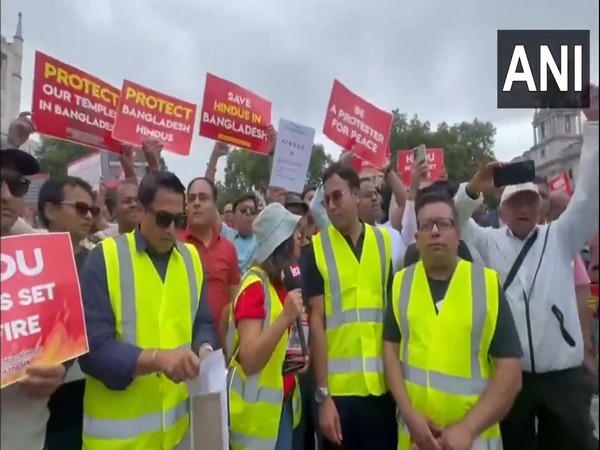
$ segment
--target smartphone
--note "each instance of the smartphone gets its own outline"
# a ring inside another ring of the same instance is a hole
[[[494,167],[493,172],[493,178],[494,186],[498,188],[510,185],[514,185],[528,182],[532,182],[536,179],[535,165],[534,161],[529,160],[509,163],[499,167]]]
[[[419,164],[423,161],[425,161],[427,157],[426,153],[426,149],[425,145],[420,145],[413,150],[415,164]]]

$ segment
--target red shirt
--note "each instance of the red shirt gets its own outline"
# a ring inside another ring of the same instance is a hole
[[[235,307],[234,316],[235,324],[244,319],[264,319],[266,315],[264,307],[265,297],[262,282],[256,281],[245,288],[239,295]],[[292,373],[287,375],[283,375],[284,399],[292,392],[295,386],[295,378]],[[282,286],[275,286],[279,299],[283,305],[287,294],[286,289]]]
[[[193,236],[189,230],[183,231],[179,237],[181,241],[194,245],[198,251],[201,259],[204,276],[207,291],[206,296],[213,318],[215,325],[215,329],[219,326],[222,314],[225,307],[231,301],[231,286],[237,286],[240,282],[240,273],[238,265],[237,253],[234,246],[229,240],[222,238],[215,228],[211,242],[207,246]]]

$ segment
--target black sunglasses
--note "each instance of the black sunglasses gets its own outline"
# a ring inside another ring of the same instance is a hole
[[[150,209],[149,211],[155,216],[155,223],[158,227],[163,228],[167,228],[173,223],[176,228],[181,229],[186,228],[187,216],[183,213],[173,214],[168,212],[159,210],[155,211]]]
[[[66,205],[71,206],[75,209],[76,213],[81,216],[86,216],[89,212],[94,218],[99,216],[100,212],[100,208],[94,205],[89,205],[84,202],[79,201],[77,202],[61,202],[62,205]]]
[[[30,180],[24,177],[20,176],[12,176],[0,175],[0,184],[6,184],[11,195],[16,198],[20,198],[24,197],[27,193],[29,189],[31,182]]]

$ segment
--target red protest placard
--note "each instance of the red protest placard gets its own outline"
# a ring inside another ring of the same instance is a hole
[[[563,192],[571,198],[573,192],[570,179],[568,174],[566,172],[551,178],[548,181],[548,187],[550,192]]]
[[[334,80],[333,86],[324,124],[323,133],[334,142],[347,150],[352,150],[359,157],[378,169],[384,167],[389,150],[389,138],[392,122],[392,114],[379,109],[353,93],[337,80]]]
[[[251,92],[226,80],[217,77],[211,74],[207,74],[200,124],[200,135],[207,138],[228,143],[265,155],[269,153],[269,142],[267,136],[267,130],[271,122],[271,103]]]
[[[154,139],[161,142],[165,150],[184,156],[189,156],[193,134],[196,111],[196,105],[157,92],[124,79],[122,87],[114,125],[112,135],[117,140],[135,145],[140,145],[148,139]]]
[[[445,167],[443,149],[440,148],[426,149],[428,165],[428,180],[432,182],[440,179]],[[399,150],[397,154],[398,174],[405,186],[410,186],[412,171],[414,164],[414,150]]]
[[[37,132],[44,135],[73,142],[87,146],[119,153],[121,145],[112,136],[113,125],[119,98],[119,90],[105,82],[76,68],[37,51],[35,58],[34,81],[32,97],[32,116]]]
[[[24,374],[25,368],[31,365],[56,365],[86,353],[88,346],[81,295],[70,237],[68,233],[50,233],[2,237],[1,242],[1,280],[2,284],[1,305],[1,388],[19,380]]]

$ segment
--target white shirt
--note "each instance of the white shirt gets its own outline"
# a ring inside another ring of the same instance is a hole
[[[46,427],[49,416],[48,403],[48,398],[40,399],[33,399],[23,392],[17,383],[2,389],[1,394],[2,399],[0,403],[0,449],[5,450],[42,450],[44,446]],[[20,218],[11,231],[11,235],[37,232],[47,232],[31,228],[24,219]]]
[[[0,423],[0,449],[5,450],[42,450],[44,446],[46,426],[49,417],[48,398],[42,399],[34,399],[25,394],[16,383],[1,390],[2,401],[0,403],[1,412]]]
[[[576,301],[572,263],[579,251],[598,228],[599,218],[599,190],[598,123],[587,122],[584,126],[584,142],[580,163],[580,176],[572,198],[565,212],[550,226],[546,250],[529,302],[529,326],[523,292],[528,293],[541,255],[547,225],[538,226],[539,234],[512,283],[505,293],[511,307],[523,349],[522,369],[526,371],[532,371],[532,358],[535,362],[535,371],[539,373],[554,371],[580,366],[583,359],[583,342]],[[467,195],[463,183],[456,194],[455,201],[462,236],[470,247],[478,251],[486,266],[498,271],[502,284],[525,242],[515,237],[507,227],[497,229],[480,227],[471,218],[472,212],[482,203],[482,197],[475,201]],[[564,317],[564,326],[575,342],[575,347],[570,347],[562,336],[557,318],[551,311],[553,305],[558,306]],[[531,328],[531,343],[528,335],[528,327]]]

